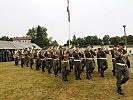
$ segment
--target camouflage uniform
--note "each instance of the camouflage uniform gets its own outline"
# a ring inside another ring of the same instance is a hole
[[[81,54],[77,51],[75,51],[73,52],[74,60],[74,68],[76,80],[81,80],[80,76],[81,74],[81,62],[80,58]]]
[[[19,61],[18,59],[19,53],[18,51],[15,51],[15,54],[13,55],[15,62],[16,67],[17,66]]]
[[[104,77],[104,71],[108,69],[108,65],[107,61],[106,54],[110,53],[109,52],[101,48],[98,52],[98,54],[97,54],[99,58],[97,59],[99,59],[99,63],[101,75],[101,77]]]
[[[127,53],[126,50],[122,50],[118,49],[117,51],[116,49],[114,56],[115,54],[116,64],[115,70],[115,74],[117,81],[117,83],[116,84],[118,89],[117,92],[122,95],[123,95],[123,93],[121,89],[121,85],[125,83],[129,80],[129,72],[127,64],[127,57],[126,59],[123,55]],[[123,75],[123,80],[122,78]]]
[[[23,67],[24,63],[25,51],[23,49],[21,52],[21,67]]]
[[[111,52],[112,57],[113,69],[112,71],[114,76],[115,76],[115,67],[116,63],[114,55],[114,53],[116,49],[112,49]]]
[[[93,76],[91,76],[93,69],[94,71],[94,61],[92,60],[94,60],[92,52],[90,50],[86,50],[85,53],[86,61],[85,59],[86,69],[86,78],[89,79]]]
[[[59,62],[60,64],[58,56],[56,49],[53,53],[53,70],[56,78],[58,75],[58,73],[60,65]]]
[[[36,59],[36,69],[37,71],[40,70],[41,62],[41,51],[38,51]]]
[[[32,69],[32,65],[34,64],[34,55],[35,51],[34,50],[30,50],[29,59],[30,68]]]
[[[68,81],[67,77],[70,69],[69,66],[69,52],[67,51],[63,51],[62,54],[63,55],[62,58],[61,65],[62,69],[61,67],[62,71],[62,80],[64,81]]]
[[[45,52],[46,51],[42,50],[41,55],[41,62],[42,72],[45,72],[45,69],[44,71],[46,64]]]
[[[46,51],[45,55],[46,59],[46,67],[48,71],[49,75],[51,72],[51,70],[53,66],[53,62],[52,55],[52,51]]]
[[[28,68],[29,66],[28,67],[29,59],[29,51],[25,50],[27,51],[25,51],[24,62],[27,66]]]

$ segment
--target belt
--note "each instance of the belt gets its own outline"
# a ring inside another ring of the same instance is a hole
[[[108,58],[96,58],[98,59],[102,59],[103,60]]]
[[[60,61],[63,62],[69,62],[67,61]]]
[[[127,64],[117,63],[115,64],[122,66],[127,66]]]
[[[91,60],[95,59],[93,58],[87,58],[85,59]]]
[[[86,58],[81,58],[81,60],[84,59]]]
[[[43,60],[45,59],[40,59]]]
[[[82,60],[75,60],[73,61],[77,61],[77,62]]]
[[[53,59],[55,60],[59,60],[58,57],[57,59]]]
[[[53,59],[51,58],[45,58],[48,59]]]
[[[75,57],[70,57],[72,59]]]

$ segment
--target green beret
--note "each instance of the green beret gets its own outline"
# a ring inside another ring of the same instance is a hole
[[[127,44],[123,41],[120,41],[119,44],[121,46],[123,46]]]

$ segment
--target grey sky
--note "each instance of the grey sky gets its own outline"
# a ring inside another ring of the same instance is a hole
[[[68,31],[67,10],[67,0],[0,0],[0,36],[6,35],[11,37],[18,36],[22,36],[26,34],[29,28],[38,26],[39,25],[46,27],[48,29],[48,33],[49,37],[53,37],[53,39],[56,39],[59,43],[60,44],[64,44],[68,38]],[[122,25],[125,24],[127,25],[127,34],[132,34],[133,36],[133,0],[70,0],[71,25],[71,39],[74,34],[78,37],[82,37],[90,35],[97,35],[98,37],[102,37],[106,34],[108,34],[111,36],[115,36],[117,35],[122,36],[123,34],[123,29]]]

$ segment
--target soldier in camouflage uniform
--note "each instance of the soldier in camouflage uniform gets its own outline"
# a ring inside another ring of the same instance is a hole
[[[32,49],[30,49],[29,54],[29,61],[30,67],[32,70],[32,67],[34,63],[34,55],[35,53],[34,48]]]
[[[26,47],[24,59],[24,63],[25,63],[28,68],[29,66],[28,67],[29,62],[29,49],[28,51]]]
[[[62,53],[62,61],[61,62],[62,66],[61,64],[62,70],[62,80],[64,81],[68,81],[67,77],[70,69],[69,66],[69,53],[67,49],[65,48],[67,47],[64,47]]]
[[[93,62],[94,59],[92,49],[89,45],[85,51],[86,62],[85,60],[86,64],[86,78],[89,79],[92,77],[91,75],[94,69],[94,60]]]
[[[116,50],[114,54],[116,61],[115,72],[115,76],[117,80],[117,84],[116,82],[117,88],[117,93],[120,93],[118,94],[123,95],[124,94],[121,88],[121,84],[122,85],[128,81],[129,79],[129,70],[127,64],[128,55],[126,50],[124,49],[125,47],[125,42],[121,41],[119,44],[118,50]]]
[[[70,72],[73,70],[74,62],[73,51],[73,47],[70,47],[68,51],[69,51],[70,60],[69,58],[69,60]]]
[[[81,80],[80,74],[81,76],[81,54],[79,50],[79,46],[78,48],[77,46],[73,53],[74,59],[74,68],[76,80]]]
[[[52,52],[53,52],[51,48],[50,49],[49,47],[45,53],[46,61],[46,67],[48,71],[49,75],[51,72],[51,68],[52,70],[53,65]]]
[[[19,61],[18,57],[19,55],[19,50],[16,50],[13,56],[15,61],[15,66],[17,66]]]
[[[56,47],[54,47],[53,54],[53,70],[56,78],[58,75],[58,73],[60,65],[59,62],[60,64],[59,59],[59,55]]]
[[[112,51],[111,49],[112,60],[113,66],[113,70],[112,70],[114,77],[115,75],[115,66],[116,64],[115,60],[114,53],[117,49],[117,45],[114,45]]]
[[[107,61],[106,54],[109,54],[109,51],[105,48],[103,44],[102,43],[101,48],[98,52],[98,54],[97,54],[99,58],[98,57],[99,61],[100,71],[101,73],[101,77],[104,77],[104,71],[108,69],[108,65]]]
[[[21,67],[23,67],[24,63],[24,61],[26,49],[23,49],[21,52]]]
[[[38,50],[36,60],[36,71],[40,70],[41,62],[41,50]]]
[[[98,48],[97,55],[97,60],[98,72],[99,74],[101,72],[100,67],[100,61],[99,57],[100,59],[99,53],[101,48]]]
[[[41,60],[40,58],[41,62],[42,72],[45,72],[45,69],[44,71],[46,64],[46,60],[45,55],[45,51],[44,48],[41,52],[41,58],[40,56]]]

